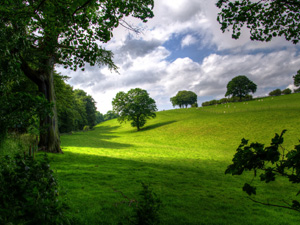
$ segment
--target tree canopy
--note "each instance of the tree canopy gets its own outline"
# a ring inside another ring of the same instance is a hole
[[[48,126],[47,131],[40,135],[39,147],[50,152],[61,152],[58,128],[53,79],[54,65],[60,64],[67,68],[74,70],[84,67],[85,63],[92,65],[105,65],[112,69],[117,69],[112,60],[113,55],[111,51],[106,50],[98,44],[107,42],[111,39],[113,29],[118,26],[124,17],[131,15],[142,20],[144,22],[153,17],[153,0],[149,0],[139,1],[135,0],[113,1],[87,0],[76,0],[64,1],[42,0],[21,1],[7,0],[0,3],[0,54],[1,76],[9,76],[23,73],[37,85],[39,90],[45,97],[48,101],[53,103],[52,116],[47,116],[40,119],[40,126]]]
[[[227,91],[225,95],[226,97],[231,95],[234,97],[239,97],[240,99],[240,100],[251,92],[254,93],[256,92],[257,86],[257,85],[250,80],[245,76],[243,75],[239,75],[231,80],[227,85]]]
[[[193,106],[192,105],[197,103],[197,96],[194,92],[190,91],[182,90],[184,91],[179,91],[176,95],[176,96],[170,98],[170,100],[174,108],[177,104],[180,108],[184,106],[187,107],[189,105]]]
[[[298,70],[296,75],[293,76],[294,81],[294,85],[297,87],[299,87],[300,85],[300,70]]]
[[[284,36],[286,40],[290,41],[295,44],[299,42],[300,34],[300,19],[299,15],[300,9],[300,4],[298,0],[263,0],[259,1],[243,0],[238,1],[226,0],[218,0],[217,5],[221,10],[217,19],[221,26],[221,30],[224,31],[232,29],[232,38],[237,39],[241,36],[242,29],[245,25],[250,31],[250,40],[267,41],[271,41],[273,37]]]
[[[155,112],[157,109],[154,99],[151,98],[147,92],[148,91],[138,88],[134,88],[136,89],[132,89],[126,93],[124,92],[119,92],[113,100],[112,103],[114,111],[119,115],[118,120],[121,123],[125,121],[132,121],[131,124],[133,127],[137,127],[138,132],[146,123],[146,120],[150,118],[155,118],[156,116]]]

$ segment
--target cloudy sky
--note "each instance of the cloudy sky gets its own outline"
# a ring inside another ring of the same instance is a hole
[[[249,33],[246,29],[239,40],[232,39],[230,33],[222,33],[216,20],[219,9],[215,6],[216,0],[155,0],[154,13],[155,17],[144,24],[137,20],[128,17],[127,21],[142,28],[143,32],[137,35],[119,26],[114,32],[114,37],[109,43],[105,44],[105,48],[113,51],[115,64],[119,67],[118,73],[112,72],[106,68],[92,67],[87,65],[84,72],[80,70],[74,72],[58,67],[57,71],[72,78],[67,82],[75,88],[83,89],[94,98],[97,103],[97,110],[104,114],[112,108],[111,101],[119,91],[127,91],[133,88],[141,88],[146,90],[155,101],[159,110],[165,110],[173,108],[169,98],[175,96],[178,91],[187,90],[195,92],[198,96],[198,105],[205,101],[223,98],[226,91],[226,84],[237,75],[245,75],[258,86],[255,96],[265,96],[271,91],[278,88],[283,89],[288,87],[293,88],[293,77],[300,68],[299,46],[286,41],[282,38],[278,38],[269,43],[255,42],[249,40]]]

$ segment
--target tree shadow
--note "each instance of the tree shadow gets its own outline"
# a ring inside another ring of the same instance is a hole
[[[173,121],[161,122],[163,123],[158,123],[151,125],[145,127],[140,130],[139,132],[147,131],[149,130],[156,129],[156,128],[171,124],[177,122],[176,120],[171,120]]]
[[[66,135],[62,136],[61,141],[62,139],[62,145],[66,147],[81,147],[100,148],[104,148],[119,149],[131,147],[133,146],[129,144],[118,143],[109,140],[117,138],[120,136],[114,135],[114,130],[115,130],[120,127],[118,126],[101,126],[99,127],[95,127],[93,130],[84,132],[85,131],[79,132],[75,132],[74,134],[70,135]]]

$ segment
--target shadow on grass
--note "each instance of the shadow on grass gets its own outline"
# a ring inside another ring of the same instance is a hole
[[[62,145],[62,146],[75,147],[81,147],[100,148],[104,148],[119,149],[131,147],[133,145],[114,142],[108,140],[119,138],[116,134],[115,136],[113,131],[120,127],[118,126],[102,126],[100,127],[95,127],[95,129],[90,131],[82,132],[77,132],[71,135],[65,135],[61,137]]]
[[[146,131],[149,130],[156,129],[156,128],[171,124],[177,122],[176,120],[171,120],[173,121],[161,122],[163,123],[158,123],[151,125],[145,127],[140,130],[140,132]]]

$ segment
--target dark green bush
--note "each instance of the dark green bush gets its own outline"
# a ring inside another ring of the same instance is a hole
[[[137,209],[136,207],[136,212],[134,224],[139,225],[153,225],[160,224],[159,211],[162,202],[161,201],[148,185],[142,183],[142,187],[143,187],[142,191],[140,193],[141,198],[138,202]]]
[[[70,223],[66,215],[67,206],[60,195],[58,184],[53,172],[50,168],[49,161],[46,154],[41,160],[35,160],[29,156],[25,156],[17,155],[13,157],[9,156],[3,157],[0,162],[0,224],[27,224],[25,225],[41,224],[45,225],[52,224],[70,224]]]
[[[293,93],[292,92],[292,90],[288,88],[287,88],[283,90],[282,93],[283,94],[285,95]]]
[[[269,96],[280,96],[281,94],[281,90],[280,89],[276,89],[272,91],[269,93]]]

